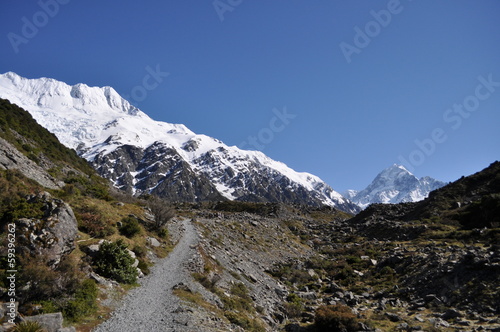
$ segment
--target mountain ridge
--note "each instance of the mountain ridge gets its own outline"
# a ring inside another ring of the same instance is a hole
[[[295,171],[283,163],[271,159],[261,152],[242,150],[234,146],[228,146],[216,139],[205,135],[196,134],[183,125],[156,121],[124,99],[112,87],[90,87],[82,83],[71,86],[63,82],[48,78],[26,79],[12,72],[0,75],[0,96],[28,110],[39,123],[57,136],[63,144],[74,149],[83,157],[92,163],[101,175],[110,178],[116,186],[135,194],[153,193],[160,196],[190,201],[217,199],[260,201],[280,201],[286,203],[304,203],[312,205],[328,205],[353,213],[359,211],[358,207],[335,191],[318,177],[308,173]],[[186,184],[188,178],[196,180],[193,190],[184,190],[182,184]],[[121,159],[130,161],[136,159],[132,167],[118,167]],[[162,180],[168,184],[175,184],[173,194],[166,185],[161,186]],[[168,151],[169,163],[157,153]],[[150,179],[149,186],[136,186],[137,182],[143,185],[146,177]],[[145,158],[149,160],[149,164],[139,162]],[[120,174],[115,172],[121,168]]]

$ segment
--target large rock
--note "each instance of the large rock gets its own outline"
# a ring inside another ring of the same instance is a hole
[[[22,218],[16,221],[17,228],[18,240],[24,250],[28,250],[30,254],[38,256],[42,255],[46,256],[51,266],[57,266],[63,257],[73,251],[75,247],[75,239],[78,233],[77,221],[73,212],[70,206],[61,200],[52,198],[50,194],[45,192],[36,195],[32,195],[27,198],[28,202],[32,204],[41,204],[41,209],[44,213],[43,217],[39,219],[29,218]]]
[[[24,319],[30,321],[35,321],[41,324],[46,331],[49,332],[58,332],[63,328],[62,323],[63,325],[63,318],[62,313],[58,312],[58,313],[45,314],[41,315],[25,317]]]
[[[57,180],[47,173],[45,169],[44,169],[28,158],[8,142],[0,137],[0,169],[12,170],[17,169],[25,176],[37,182],[44,187],[51,189],[61,189],[65,184]]]

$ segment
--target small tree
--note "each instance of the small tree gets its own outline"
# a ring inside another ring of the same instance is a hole
[[[101,244],[100,249],[94,259],[96,270],[96,272],[105,277],[111,278],[119,282],[131,284],[136,281],[138,275],[137,268],[133,267],[134,260],[127,251],[127,245],[121,240],[114,242],[105,242]]]
[[[126,237],[131,238],[135,236],[136,235],[141,233],[142,229],[137,219],[132,217],[126,217],[121,220],[121,221],[123,225],[119,229],[121,234],[125,235]]]
[[[157,197],[152,196],[148,202],[148,206],[152,213],[154,217],[154,223],[155,229],[160,229],[164,227],[170,219],[171,219],[175,216],[175,212],[173,208],[166,201],[162,200]]]

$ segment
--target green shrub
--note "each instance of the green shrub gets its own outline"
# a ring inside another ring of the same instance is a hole
[[[151,271],[150,270],[149,264],[145,261],[143,259],[139,259],[139,262],[138,267],[144,274],[145,275],[149,275]]]
[[[94,175],[90,176],[72,175],[67,177],[64,181],[67,184],[72,184],[83,193],[88,196],[108,201],[112,200],[111,194],[109,192],[109,188],[103,178]]]
[[[123,225],[119,229],[121,234],[129,238],[131,238],[141,233],[142,232],[142,228],[136,218],[128,217],[126,217],[122,219],[122,221]]]
[[[327,331],[344,331],[349,332],[354,331],[358,331],[359,327],[359,323],[349,307],[342,305],[330,305],[328,306],[320,306],[316,311],[315,317],[314,326],[318,332]]]
[[[169,234],[168,229],[164,228],[163,228],[161,229],[157,232],[157,233],[160,238],[165,239],[167,238]]]
[[[231,294],[239,297],[246,300],[251,301],[251,298],[249,294],[248,288],[242,283],[235,283],[237,284],[233,284],[230,290],[230,292]]]
[[[43,314],[54,313],[59,312],[60,310],[60,308],[54,301],[40,301],[39,305],[40,304],[41,305]]]
[[[25,321],[16,325],[16,326],[13,331],[16,332],[46,332],[46,331],[42,326],[41,324],[35,321]]]
[[[8,198],[6,202],[7,204],[1,208],[5,211],[3,214],[2,218],[5,222],[9,223],[21,218],[28,218],[39,219],[43,218],[44,214],[42,208],[46,205],[42,202],[28,202],[26,198]]]
[[[37,259],[30,257],[20,257],[19,268],[20,266],[19,275],[20,283],[24,285],[30,285],[20,291],[21,302],[26,302],[49,299],[60,296],[62,291],[58,286],[58,273],[47,266],[46,258],[42,257],[37,257]]]
[[[115,280],[122,283],[130,284],[135,283],[138,275],[137,269],[133,266],[134,260],[127,251],[127,245],[121,240],[114,242],[106,242],[102,243],[99,251],[94,259],[95,268],[97,273],[101,275]]]
[[[295,293],[291,293],[286,297],[287,302],[283,304],[286,313],[288,317],[295,318],[296,318],[300,317],[304,309],[304,307],[303,300]]]
[[[81,285],[74,295],[74,299],[68,302],[64,309],[64,314],[69,320],[73,321],[77,321],[84,317],[92,314],[97,311],[97,306],[96,301],[98,294],[98,288],[94,280],[86,279]]]
[[[145,258],[147,254],[147,249],[144,247],[139,245],[135,245],[132,250],[136,255],[137,258]]]

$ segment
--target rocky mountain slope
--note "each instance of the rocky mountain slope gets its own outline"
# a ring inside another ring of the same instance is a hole
[[[179,292],[183,299],[194,307],[196,312],[231,319],[248,331],[334,331],[343,328],[347,331],[500,331],[500,296],[498,286],[500,282],[500,221],[500,162],[495,162],[484,170],[432,192],[427,199],[419,202],[372,205],[354,217],[332,210],[304,207],[228,202],[224,205],[179,206],[179,211],[195,218],[203,239],[199,248],[201,260],[191,268],[195,277],[215,298],[194,290]],[[245,302],[245,309],[232,307],[230,300]],[[239,296],[235,285],[246,290],[249,298]],[[226,316],[220,309],[230,310]]]
[[[351,200],[363,209],[369,205],[375,203],[390,203],[413,202],[420,201],[427,197],[430,192],[445,185],[445,183],[427,176],[419,179],[407,170],[403,166],[395,164],[384,170],[377,175],[370,185],[361,191],[351,190],[347,191],[344,196]]]
[[[93,164],[100,174],[113,181],[115,186],[136,195],[152,193],[172,200],[187,201],[217,200],[223,199],[263,202],[279,202],[334,206],[349,212],[358,212],[358,207],[338,193],[320,179],[312,174],[297,172],[257,151],[246,151],[233,146],[228,146],[216,139],[203,135],[195,134],[183,125],[154,121],[141,111],[122,98],[110,87],[90,87],[84,84],[70,85],[49,78],[25,79],[11,72],[0,75],[0,96],[28,110],[39,123],[57,136],[63,144],[74,149]]]

